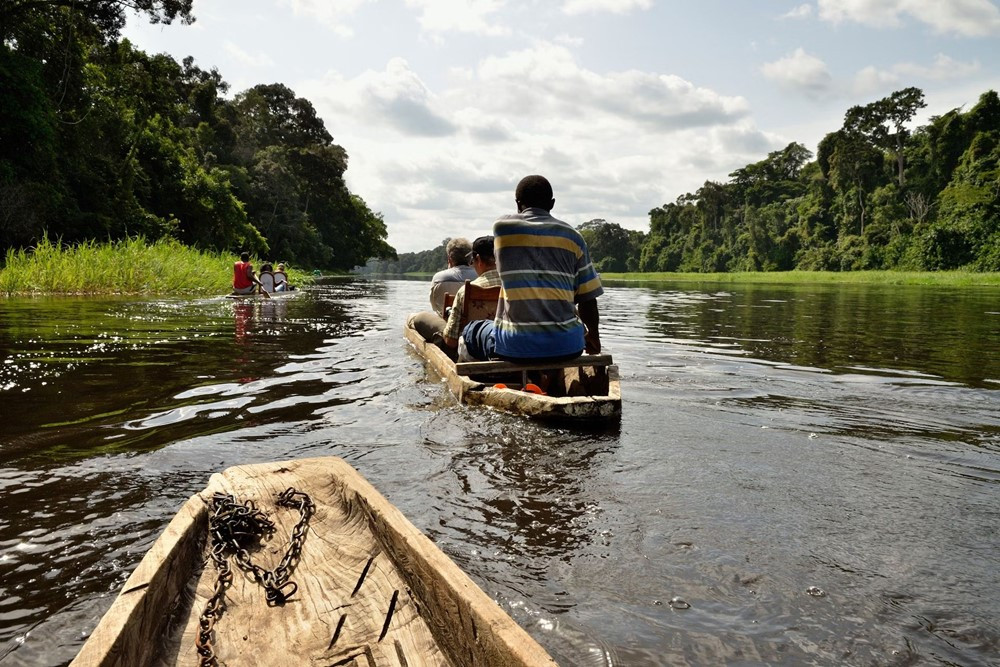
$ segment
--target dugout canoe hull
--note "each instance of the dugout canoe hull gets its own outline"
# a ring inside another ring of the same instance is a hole
[[[403,326],[405,338],[415,350],[444,381],[459,401],[471,405],[483,405],[502,411],[538,419],[547,419],[563,421],[615,421],[621,419],[621,393],[618,366],[606,365],[606,383],[602,377],[598,393],[569,396],[546,396],[509,389],[494,389],[495,382],[488,378],[482,379],[459,374],[456,365],[437,345],[428,342],[413,328],[407,324]],[[579,361],[585,361],[587,357],[581,357]],[[587,379],[581,376],[585,384]]]
[[[238,500],[252,499],[277,526],[275,534],[252,558],[266,568],[273,568],[280,560],[299,512],[275,506],[275,496],[290,486],[308,494],[317,507],[308,524],[300,559],[291,576],[299,588],[282,607],[267,607],[262,587],[235,568],[224,612],[215,625],[213,643],[220,665],[343,665],[352,667],[436,665],[463,666],[501,665],[555,667],[553,659],[458,567],[347,463],[335,456],[233,467],[212,477],[206,489],[189,499],[148,551],[71,665],[80,666],[198,665],[195,642],[200,614],[215,585],[216,571],[207,551],[208,505],[216,492],[233,494]]]

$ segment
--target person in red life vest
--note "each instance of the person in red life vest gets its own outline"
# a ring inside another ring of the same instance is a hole
[[[248,252],[243,252],[240,257],[240,261],[234,263],[234,268],[233,289],[234,293],[244,295],[253,293],[255,286],[259,288],[259,292],[266,297],[270,296],[254,273]]]

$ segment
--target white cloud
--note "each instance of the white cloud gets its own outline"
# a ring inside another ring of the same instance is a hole
[[[469,68],[451,70],[448,83],[432,91],[403,60],[393,59],[383,71],[371,71],[350,79],[332,73],[322,80],[297,84],[296,91],[313,101],[334,137],[351,155],[348,184],[376,210],[383,211],[392,243],[400,252],[427,249],[447,236],[474,237],[484,233],[497,215],[512,209],[512,191],[518,179],[528,173],[546,173],[556,189],[557,213],[574,225],[598,217],[632,228],[646,228],[650,208],[759,158],[783,144],[756,129],[748,118],[749,106],[743,98],[724,96],[672,75],[644,71],[598,72],[582,67],[566,48],[549,44],[483,59]],[[402,121],[399,100],[405,100],[420,122]],[[430,126],[448,131],[445,140],[425,130]]]
[[[411,70],[407,62],[400,58],[392,58],[383,71],[368,70],[352,80],[346,80],[336,74],[330,74],[319,90],[310,94],[309,99],[322,98],[337,118],[347,116],[361,120],[363,124],[379,127],[382,134],[391,131],[397,136],[414,137],[439,137],[453,134],[457,129],[437,108],[436,100],[415,72]],[[306,84],[312,88],[316,84]]]
[[[801,19],[811,17],[813,9],[812,5],[808,4],[803,4],[796,7],[779,17],[782,19]]]
[[[931,66],[912,63],[898,63],[886,69],[879,69],[871,65],[863,69],[855,76],[854,87],[855,92],[863,94],[883,91],[888,87],[904,83],[911,86],[915,80],[940,81],[950,81],[968,78],[981,70],[979,61],[961,62],[943,54],[938,54]]]
[[[881,70],[873,66],[868,66],[859,71],[855,76],[853,86],[855,93],[863,95],[878,92],[884,90],[885,88],[897,85],[899,81],[899,76],[894,72],[886,70]]]
[[[354,29],[345,23],[344,19],[353,15],[362,6],[377,0],[280,0],[281,6],[290,6],[296,16],[305,16],[315,18],[329,27],[336,33],[345,38],[354,36]]]
[[[555,37],[554,41],[559,44],[569,47],[575,47],[577,48],[583,46],[585,40],[581,37],[568,35],[569,34],[562,34]]]
[[[538,124],[550,119],[556,123],[581,122],[590,127],[598,127],[605,122],[615,125],[626,119],[630,125],[665,131],[736,121],[748,112],[744,98],[722,96],[710,90],[696,87],[680,77],[633,70],[601,74],[580,67],[568,49],[553,45],[543,45],[537,47],[485,59],[478,68],[477,75],[482,89],[476,99],[487,98],[496,113],[529,118]]]
[[[973,36],[984,36],[1000,34],[1000,9],[990,0],[818,0],[819,15],[821,19],[836,23],[851,21],[875,27],[899,27],[903,16],[909,16],[932,27],[937,32]]]
[[[231,41],[227,40],[224,45],[226,52],[233,56],[239,62],[255,68],[264,67],[273,67],[275,63],[266,53],[251,54],[245,51]]]
[[[420,10],[418,19],[422,29],[430,33],[460,32],[489,35],[508,35],[511,31],[508,27],[498,22],[496,16],[505,4],[505,0],[406,0],[406,6]]]
[[[651,8],[653,0],[565,0],[562,6],[562,10],[565,14],[572,15],[591,13],[606,12],[618,14],[626,14],[635,9],[645,10]]]
[[[805,94],[813,97],[822,95],[830,91],[832,83],[832,78],[826,65],[821,59],[805,52],[801,47],[791,54],[774,62],[764,64],[761,68],[763,75],[782,86]]]
[[[938,54],[932,66],[925,66],[908,63],[902,63],[894,66],[893,70],[903,76],[920,78],[938,81],[951,80],[965,78],[977,73],[980,69],[980,63],[976,61],[967,63],[955,60],[943,54]]]

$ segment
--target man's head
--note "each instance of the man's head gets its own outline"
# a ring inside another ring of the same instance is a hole
[[[469,255],[472,251],[472,246],[468,239],[462,238],[454,238],[449,241],[446,247],[446,250],[449,266],[454,266],[467,265],[469,262]]]
[[[480,275],[496,267],[494,255],[494,236],[483,236],[478,238],[473,242],[470,257],[472,265]]]
[[[538,175],[530,175],[523,178],[518,184],[515,191],[515,200],[519,211],[529,208],[541,208],[549,212],[554,206],[553,190],[550,183],[545,177]]]
[[[250,256],[248,252],[242,252],[240,256],[240,260],[243,262],[247,262],[250,260]]]

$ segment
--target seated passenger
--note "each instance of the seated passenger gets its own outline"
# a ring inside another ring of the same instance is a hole
[[[576,228],[550,215],[555,202],[549,182],[543,176],[533,175],[520,180],[514,196],[518,212],[500,217],[494,224],[496,264],[502,288],[496,321],[481,320],[469,323],[462,332],[463,341],[470,355],[481,360],[498,359],[516,362],[563,361],[575,358],[585,350],[592,355],[600,352],[599,315],[596,298],[604,292],[599,277],[593,267],[585,241]]]
[[[454,238],[447,243],[446,250],[448,268],[438,272],[433,276],[431,281],[430,300],[433,311],[444,318],[444,304],[445,294],[456,294],[459,288],[468,280],[473,280],[477,278],[476,270],[470,265],[470,258],[473,248],[466,238]]]
[[[282,292],[297,289],[287,281],[287,275],[285,271],[285,263],[279,263],[277,269],[274,273],[274,277],[275,291]]]
[[[273,268],[269,262],[262,265],[259,277],[260,283],[263,290],[269,293],[275,292],[275,280],[272,272]]]
[[[254,273],[248,252],[243,252],[240,256],[240,260],[234,263],[233,294],[244,295],[252,294],[255,289],[259,287],[261,292],[266,294],[260,281]]]
[[[468,264],[472,249],[471,243],[465,238],[457,238],[449,241],[446,247],[448,269],[437,272],[433,277],[429,296],[433,311],[422,311],[411,316],[409,323],[425,340],[436,343],[444,349],[441,335],[446,323],[443,314],[445,294],[455,294],[466,280],[474,280],[477,276],[475,270]]]
[[[484,236],[476,239],[472,245],[471,260],[478,277],[470,282],[471,285],[488,288],[500,286],[500,281],[494,257],[494,236]],[[442,334],[445,345],[452,350],[457,349],[461,333],[460,329],[465,293],[464,284],[455,295],[455,299]]]

